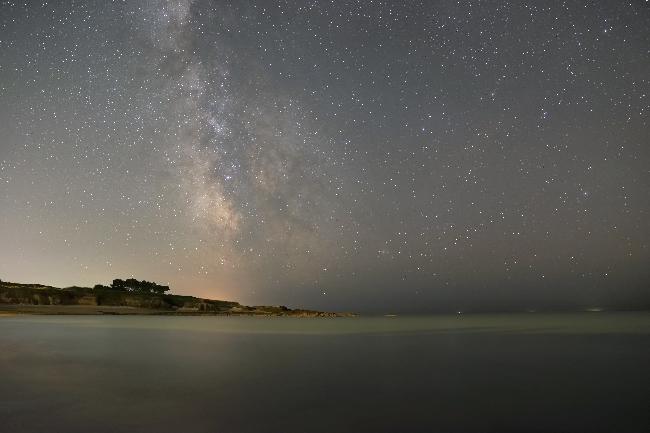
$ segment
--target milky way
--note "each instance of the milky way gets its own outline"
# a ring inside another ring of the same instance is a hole
[[[6,3],[0,4],[0,125],[0,279],[61,285],[102,283],[129,276],[169,284],[175,292],[258,303],[380,311],[639,305],[649,299],[650,264],[650,147],[648,129],[650,13],[646,2],[368,2],[217,2],[189,1]]]

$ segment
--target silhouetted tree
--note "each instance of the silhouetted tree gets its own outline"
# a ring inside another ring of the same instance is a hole
[[[132,278],[128,278],[130,279],[125,280],[125,286],[128,291],[138,291],[140,288],[140,282],[137,280]]]
[[[114,290],[126,291],[142,293],[163,294],[170,290],[169,286],[164,286],[151,282],[145,280],[139,281],[133,278],[130,278],[125,280],[118,279],[114,279],[111,288]],[[96,284],[95,289],[105,287]]]
[[[159,294],[163,294],[168,291],[170,290],[169,286],[164,286],[155,284],[152,290],[156,293]]]
[[[119,290],[124,291],[126,290],[126,285],[124,280],[118,279],[114,279],[111,285],[111,288],[115,290]]]

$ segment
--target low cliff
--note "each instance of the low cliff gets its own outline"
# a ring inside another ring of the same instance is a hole
[[[340,314],[307,310],[296,310],[281,306],[245,306],[236,302],[206,299],[180,295],[139,293],[114,290],[108,287],[97,288],[77,287],[58,288],[44,285],[0,282],[0,309],[11,306],[10,311],[36,313],[41,312],[51,314],[68,314],[77,311],[69,306],[86,307],[82,309],[76,309],[85,314],[148,314],[177,314],[198,315],[202,314],[287,316],[302,317],[336,317]],[[37,308],[40,306],[49,306],[46,308]]]

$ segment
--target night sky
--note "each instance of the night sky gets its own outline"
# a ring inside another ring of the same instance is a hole
[[[328,2],[102,1],[0,2],[0,278],[7,281],[88,286],[130,276],[171,285],[173,292],[257,304],[359,311],[406,311],[640,305],[650,297],[650,135],[649,131],[650,7],[646,1],[433,1],[429,2],[337,1]]]

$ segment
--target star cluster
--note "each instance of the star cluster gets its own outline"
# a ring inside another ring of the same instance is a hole
[[[345,2],[154,1],[4,2],[0,5],[0,239],[0,275],[3,279],[64,285],[91,284],[132,276],[169,284],[175,292],[250,302],[367,310],[432,310],[454,308],[521,308],[566,305],[630,305],[648,297],[650,227],[650,148],[648,130],[650,51],[650,12],[646,2],[368,1]]]

